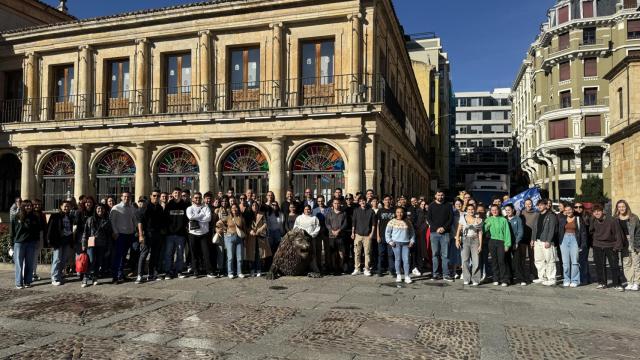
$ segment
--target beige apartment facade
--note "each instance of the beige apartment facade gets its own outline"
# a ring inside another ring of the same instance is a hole
[[[605,140],[610,146],[612,175],[611,180],[611,198],[615,201],[623,199],[628,201],[632,210],[640,209],[640,172],[640,50],[621,60],[605,77],[610,81],[609,92],[613,95],[610,102],[611,114],[610,134]]]
[[[429,135],[428,122],[399,24],[390,1],[231,0],[192,4],[3,33],[1,72],[23,73],[24,91],[22,99],[3,99],[2,130],[7,142],[2,152],[17,154],[21,164],[21,194],[23,198],[43,197],[49,209],[65,197],[86,194],[103,198],[128,190],[142,197],[156,187],[169,192],[174,187],[216,192],[234,188],[237,193],[249,188],[261,194],[271,189],[280,200],[290,187],[299,195],[307,188],[325,196],[338,186],[352,193],[370,188],[379,193],[424,193],[431,176],[425,161]]]
[[[542,25],[542,31],[529,49],[512,88],[513,105],[512,114],[514,136],[520,156],[520,166],[528,175],[531,185],[546,189],[553,200],[569,200],[581,192],[582,180],[588,176],[596,176],[603,179],[605,194],[612,195],[610,145],[603,140],[608,136],[611,121],[610,108],[611,97],[608,80],[604,77],[619,61],[640,48],[640,17],[639,4],[634,0],[559,0],[548,12],[548,21]]]

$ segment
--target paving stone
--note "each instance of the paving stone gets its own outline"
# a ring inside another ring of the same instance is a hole
[[[147,305],[157,301],[152,299],[146,299],[122,297],[107,297],[90,293],[79,294],[69,293],[64,293],[45,297],[25,303],[14,304],[4,307],[0,307],[0,316],[11,317],[21,319],[42,321],[59,323],[83,325],[88,322],[113,316],[117,314]]]
[[[129,359],[223,359],[223,355],[207,350],[161,346],[144,342],[128,342],[111,338],[75,336],[57,342],[9,356],[9,359],[92,359],[96,360]]]
[[[0,302],[4,302],[16,299],[33,295],[41,294],[41,292],[28,289],[6,289],[0,288]]]
[[[0,327],[0,349],[4,349],[9,347],[17,345],[22,345],[28,341],[38,338],[45,337],[50,334],[46,332],[28,331],[18,331],[11,329]]]

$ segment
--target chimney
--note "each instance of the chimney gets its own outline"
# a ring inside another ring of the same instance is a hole
[[[67,0],[60,0],[57,8],[60,12],[67,13],[68,11],[68,9],[66,5]]]

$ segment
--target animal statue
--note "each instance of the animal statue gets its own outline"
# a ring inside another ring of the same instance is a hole
[[[310,277],[320,277],[319,273],[310,272],[310,264],[312,263],[313,257],[311,250],[311,237],[308,233],[301,229],[293,229],[284,236],[273,258],[273,261],[266,279],[273,280],[281,276],[302,276],[307,275]]]

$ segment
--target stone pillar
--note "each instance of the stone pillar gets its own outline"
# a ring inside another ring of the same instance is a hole
[[[362,20],[361,22],[362,15],[359,12],[348,17],[352,24],[351,45],[351,52],[352,56],[351,63],[352,78],[351,91],[356,101],[358,100],[359,85],[361,80],[361,70],[360,70],[362,46]]]
[[[135,179],[135,197],[134,201],[136,201],[139,197],[148,195],[148,189],[149,175],[149,171],[147,161],[147,144],[143,142],[144,143],[136,143],[134,148],[135,164],[136,168]]]
[[[274,191],[275,198],[278,202],[282,202],[284,199],[285,190],[284,167],[284,156],[283,151],[285,138],[282,136],[273,136],[271,143],[271,161],[269,165],[269,190]]]
[[[79,56],[77,80],[78,82],[78,94],[75,102],[77,108],[76,118],[85,118],[91,115],[90,109],[91,102],[93,101],[92,88],[93,50],[89,45],[83,45],[79,47]]]
[[[582,131],[583,133],[582,126],[582,115],[573,115],[572,117],[571,115],[572,127],[573,138],[582,138]]]
[[[150,52],[148,38],[136,39],[136,73],[135,84],[137,104],[136,105],[136,114],[144,114],[148,112],[149,99],[151,95],[151,91],[148,87],[148,71],[150,64]]]
[[[39,118],[39,109],[38,105],[39,101],[39,93],[38,89],[39,77],[39,56],[35,53],[28,53],[26,58],[25,69],[26,74],[25,91],[24,96],[26,100],[24,107],[24,115],[23,121],[37,121]]]
[[[575,178],[576,194],[579,194],[578,195],[582,194],[581,190],[582,180],[582,163],[581,154],[582,146],[580,145],[574,145],[574,151],[575,159],[574,157],[575,171]]]
[[[282,74],[283,72],[283,63],[282,61],[284,49],[283,44],[283,23],[274,23],[270,24],[273,34],[272,43],[273,49],[272,54],[273,52],[272,60],[273,78],[274,106],[277,107],[282,106],[281,102],[284,85]]]
[[[211,33],[209,30],[199,31],[199,47],[200,51],[199,56],[200,60],[200,81],[201,109],[208,112],[210,108],[211,98]]]
[[[86,157],[86,149],[84,145],[77,145],[74,150],[75,164],[74,189],[74,195],[77,199],[81,195],[87,195],[87,186],[88,180],[87,169],[88,167]]]
[[[32,147],[24,147],[21,151],[21,199],[31,199],[35,195],[34,190],[35,181],[34,160],[34,151]]]
[[[351,134],[348,140],[348,166],[347,193],[355,194],[357,192],[362,190],[361,187],[362,183],[361,180],[362,174],[361,155],[361,144],[362,134]]]
[[[199,148],[200,161],[199,166],[200,171],[199,176],[199,180],[200,192],[205,193],[208,191],[215,191],[212,187],[212,163],[211,156],[212,158],[211,141],[209,140],[201,140]]]
[[[610,146],[611,145],[607,144],[602,145],[603,149],[602,165],[603,167],[602,171],[603,185],[603,192],[606,194],[612,194],[612,174],[610,152]],[[629,169],[626,171],[633,171],[633,169]]]

